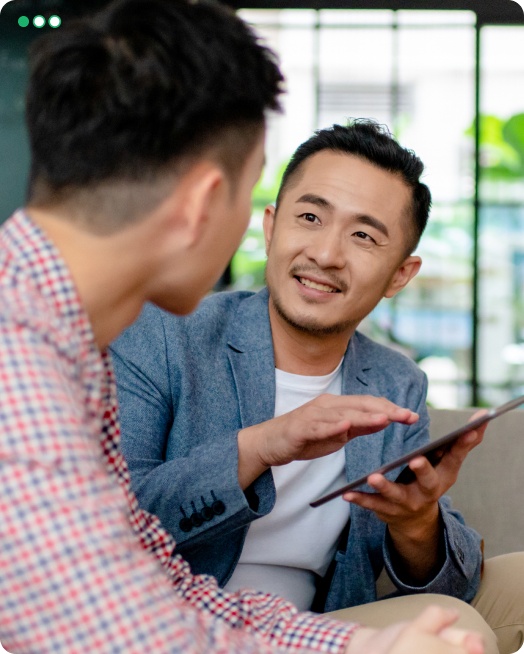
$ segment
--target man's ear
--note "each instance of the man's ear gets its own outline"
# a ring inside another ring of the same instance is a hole
[[[419,256],[408,256],[402,263],[393,276],[387,289],[383,297],[391,298],[401,290],[414,278],[420,269],[422,261]]]
[[[176,196],[178,220],[180,221],[178,226],[182,228],[186,244],[190,247],[199,241],[204,233],[210,219],[217,210],[225,210],[221,203],[226,202],[228,191],[224,172],[211,161],[201,161],[194,165],[182,177],[177,187]]]
[[[263,224],[263,228],[265,241],[265,245],[266,255],[268,254],[273,234],[275,218],[276,210],[273,205],[267,205],[264,211]]]

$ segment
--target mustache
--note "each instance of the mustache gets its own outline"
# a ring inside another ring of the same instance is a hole
[[[317,267],[306,265],[294,265],[290,270],[290,274],[293,276],[301,276],[302,273],[310,273],[330,283],[339,290],[343,292],[347,291],[347,285],[344,280],[343,280],[334,273],[327,270],[321,270]]]

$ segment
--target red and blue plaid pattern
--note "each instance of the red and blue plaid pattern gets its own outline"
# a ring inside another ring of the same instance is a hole
[[[127,465],[120,451],[116,393],[110,357],[97,349],[92,330],[69,272],[55,247],[24,213],[18,212],[0,230],[0,642],[8,651],[19,654],[44,654],[243,653],[287,651],[342,652],[355,628],[311,613],[299,613],[290,603],[270,595],[245,591],[233,594],[222,591],[211,576],[192,576],[188,564],[175,552],[175,543],[156,517],[140,509],[131,489]]]

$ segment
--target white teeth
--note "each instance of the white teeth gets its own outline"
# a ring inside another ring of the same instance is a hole
[[[307,279],[303,278],[299,278],[299,281],[304,285],[313,289],[320,290],[326,292],[334,293],[337,291],[333,287],[323,284],[317,283]]]

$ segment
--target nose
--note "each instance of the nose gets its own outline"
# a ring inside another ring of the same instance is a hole
[[[344,246],[342,234],[338,230],[327,228],[311,233],[311,240],[306,249],[306,255],[320,267],[324,269],[331,268],[342,269],[346,262],[344,250]]]

